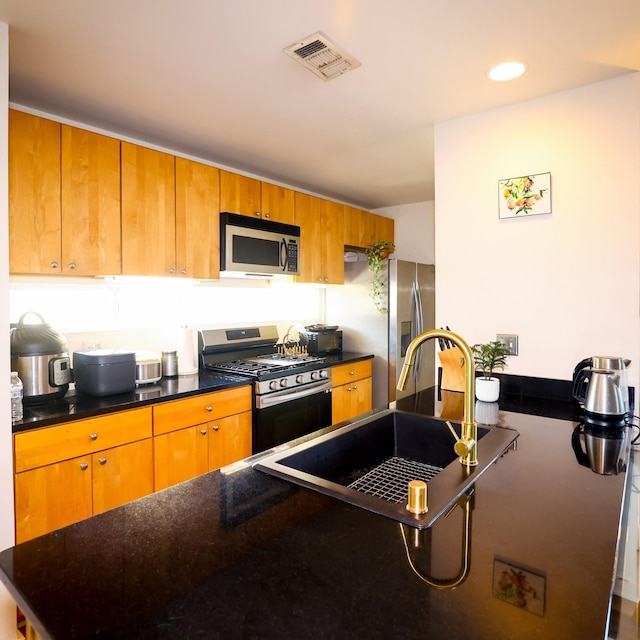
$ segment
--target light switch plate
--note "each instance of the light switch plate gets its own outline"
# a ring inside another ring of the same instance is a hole
[[[518,335],[514,334],[497,334],[496,340],[506,345],[509,350],[509,355],[518,355]]]

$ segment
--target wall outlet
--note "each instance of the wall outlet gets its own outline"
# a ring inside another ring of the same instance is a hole
[[[506,345],[509,350],[509,355],[518,355],[518,335],[514,334],[497,334],[496,340]]]

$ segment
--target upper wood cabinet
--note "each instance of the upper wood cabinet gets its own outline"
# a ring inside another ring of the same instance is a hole
[[[366,248],[378,241],[383,240],[394,241],[394,220],[390,218],[385,217],[353,207],[345,206],[344,219],[344,245],[357,248]]]
[[[38,274],[61,274],[61,215],[60,192],[60,124],[52,121],[18,111],[9,110],[9,266],[11,273]]]
[[[220,211],[261,218],[288,224],[295,224],[295,192],[290,189],[227,171],[220,170]]]
[[[9,110],[9,178],[10,272],[32,274],[103,275],[121,273],[120,216],[120,141],[115,139],[14,110]]]
[[[256,179],[223,170],[220,170],[220,211],[240,214],[250,216],[255,216],[261,209],[261,181]]]
[[[62,273],[81,275],[113,275],[121,273],[120,175],[120,140],[62,124],[62,185],[61,190],[62,236]]]
[[[121,154],[122,188],[121,214],[122,218],[122,273],[129,275],[145,275],[166,276],[176,273],[175,163],[175,156],[126,142],[122,142]]]
[[[344,284],[344,205],[306,194],[295,192],[295,223],[301,227],[301,272],[297,279],[301,282],[332,284]]]
[[[177,157],[175,161],[176,199],[175,204],[176,225],[175,229],[176,239],[176,272],[178,276],[206,279],[214,279],[219,277],[219,214],[220,210],[219,173],[217,168],[200,163]]]

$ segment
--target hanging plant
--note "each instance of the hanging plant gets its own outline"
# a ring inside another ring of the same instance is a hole
[[[376,307],[380,313],[387,313],[385,289],[386,284],[382,278],[382,273],[385,259],[387,259],[389,254],[395,250],[395,244],[391,241],[378,241],[366,249],[368,268],[372,275],[370,296],[373,300]]]

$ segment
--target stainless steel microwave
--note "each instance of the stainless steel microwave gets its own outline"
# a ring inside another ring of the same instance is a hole
[[[282,275],[299,275],[300,245],[300,230],[298,226],[224,212],[220,214],[220,276],[271,277]]]

